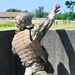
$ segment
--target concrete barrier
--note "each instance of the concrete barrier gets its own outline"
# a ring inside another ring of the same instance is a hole
[[[49,30],[45,36],[44,37],[41,43],[46,49],[49,54],[49,60],[45,65],[45,70],[51,75],[75,75],[75,30]],[[23,75],[25,70],[25,69],[21,64],[19,57],[12,54],[11,47],[11,42],[14,35],[15,30],[14,32],[14,30],[9,30],[7,31],[0,31],[0,75]]]
[[[11,48],[12,48],[11,43],[13,37],[15,32],[14,30],[9,30],[7,31],[0,31],[0,75],[23,75],[24,71],[24,67],[22,66],[19,58],[18,57],[18,56],[13,55]]]

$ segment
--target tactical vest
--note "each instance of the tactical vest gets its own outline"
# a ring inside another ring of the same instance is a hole
[[[44,53],[42,49],[41,45],[37,39],[36,39],[33,41],[30,40],[30,33],[28,29],[25,30],[20,32],[15,35],[13,39],[13,43],[15,48],[16,53],[18,54],[21,59],[21,60],[25,65],[26,66],[33,62],[34,60],[35,59],[40,56],[46,63],[46,61],[44,55]]]

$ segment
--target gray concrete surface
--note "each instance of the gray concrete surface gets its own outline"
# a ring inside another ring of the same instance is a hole
[[[41,43],[46,49],[49,55],[49,60],[45,65],[45,70],[48,70],[46,71],[50,74],[48,75],[75,75],[75,30],[49,30],[43,39]],[[22,75],[24,74],[24,70],[25,70],[23,66],[21,64],[19,57],[12,54],[11,47],[11,42],[14,35],[15,30],[14,32],[14,30],[9,30],[7,31],[0,31],[0,75]]]

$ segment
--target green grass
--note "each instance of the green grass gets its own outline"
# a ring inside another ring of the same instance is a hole
[[[0,20],[0,30],[1,30],[14,29],[15,27],[15,21],[13,20]]]
[[[68,20],[66,21],[66,23],[63,23],[63,20],[58,20],[57,22],[59,23],[57,25],[54,22],[53,25],[51,26],[51,29],[75,29],[75,21],[70,21],[70,24]],[[55,22],[56,22],[56,21]]]
[[[14,27],[15,25],[15,24],[14,20],[0,20],[0,27]]]
[[[75,29],[75,21],[70,21],[70,24],[68,20],[66,22],[68,23],[64,24],[63,21],[64,20],[55,20],[55,21],[50,28],[51,29]],[[4,30],[17,28],[15,26],[15,21],[13,20],[0,20],[0,30]],[[32,20],[32,23],[36,25],[37,25],[41,22],[43,22],[43,20]],[[55,23],[58,22],[58,24]]]
[[[51,27],[49,28],[52,29],[75,29],[75,21],[70,21],[70,24],[68,19],[67,21],[66,19],[66,23],[64,25],[63,20],[55,20]],[[39,20],[37,21],[35,20],[31,21],[35,24],[38,24],[44,20]],[[57,24],[55,23],[58,22]]]

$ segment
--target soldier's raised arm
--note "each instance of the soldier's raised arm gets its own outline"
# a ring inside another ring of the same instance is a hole
[[[56,4],[53,9],[42,23],[40,23],[37,27],[35,26],[31,33],[32,35],[33,41],[36,37],[39,41],[40,42],[43,37],[46,33],[52,24],[54,20],[55,16],[55,14],[59,11],[61,10],[59,10],[60,6],[59,4]]]

